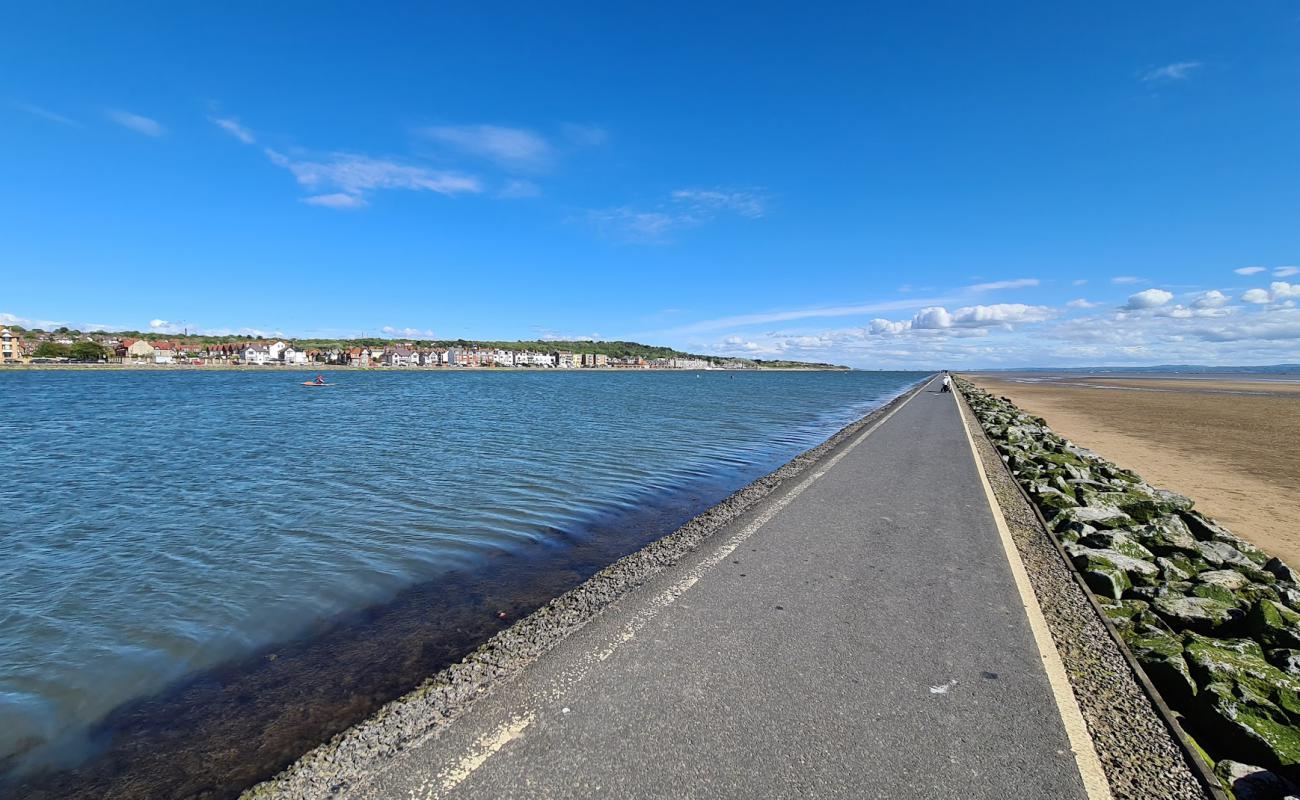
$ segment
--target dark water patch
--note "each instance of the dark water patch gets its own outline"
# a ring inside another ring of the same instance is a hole
[[[87,739],[95,752],[76,768],[10,775],[0,780],[0,797],[45,800],[57,798],[231,798],[282,770],[305,752],[370,715],[464,655],[502,629],[580,583],[610,563],[673,530],[782,460],[770,453],[757,464],[721,470],[718,474],[626,508],[595,514],[587,523],[569,530],[551,529],[535,542],[490,554],[475,570],[458,570],[400,592],[394,600],[314,624],[303,636],[184,679],[153,696],[119,706],[90,730]]]

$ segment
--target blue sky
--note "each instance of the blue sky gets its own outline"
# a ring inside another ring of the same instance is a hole
[[[1300,362],[1300,2],[1100,2],[1069,9],[1041,3],[739,4],[465,4],[11,3],[0,23],[0,322],[315,335],[628,338],[706,352],[837,361],[865,367]]]

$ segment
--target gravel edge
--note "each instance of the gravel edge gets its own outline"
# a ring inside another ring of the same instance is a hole
[[[927,384],[929,376],[820,444],[802,453],[769,474],[762,476],[682,525],[677,530],[614,563],[496,635],[457,663],[435,674],[410,693],[382,707],[376,714],[303,755],[278,775],[243,792],[240,800],[303,800],[339,796],[379,761],[390,757],[415,740],[424,738],[461,716],[475,700],[514,675],[611,606],[615,601],[704,546],[717,532],[826,457],[866,427],[906,401]]]
[[[1072,567],[1066,562],[1017,486],[960,392],[962,412],[973,432],[976,447],[1046,619],[1114,797],[1118,800],[1133,798],[1210,799],[1178,741],[1171,734],[1088,598],[1074,579]]]

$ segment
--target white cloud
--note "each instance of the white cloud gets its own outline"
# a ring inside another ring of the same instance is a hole
[[[1263,289],[1249,289],[1242,294],[1240,299],[1244,302],[1254,304],[1266,304],[1270,302],[1269,292]]]
[[[1280,278],[1294,276],[1292,275],[1300,274],[1300,267],[1290,266],[1283,266],[1277,268],[1273,271],[1273,275]]]
[[[548,164],[552,156],[552,148],[545,138],[530,130],[493,125],[481,124],[477,125],[452,125],[427,128],[423,132],[428,138],[473,156],[481,157],[508,168],[537,169]]]
[[[1040,280],[1035,278],[1023,278],[1017,279],[999,281],[977,284],[967,287],[970,291],[977,292],[981,292],[1006,289],[1033,287],[1040,285]]]
[[[1273,302],[1277,302],[1287,299],[1295,299],[1300,298],[1300,283],[1294,284],[1282,281],[1275,281],[1270,284],[1270,298]]]
[[[805,319],[855,316],[913,309],[919,304],[945,302],[945,297],[919,300],[900,300],[854,305],[823,307],[744,314],[697,322],[659,333],[663,335],[681,335],[721,330],[777,322],[786,322]]]
[[[723,214],[729,213],[751,219],[761,218],[766,210],[765,197],[761,190],[751,189],[681,189],[671,193],[669,201],[650,209],[640,209],[630,206],[591,210],[585,216],[586,221],[607,234],[611,234],[628,241],[642,243],[666,243],[672,233],[697,227],[713,221]]]
[[[1246,276],[1257,274],[1266,271],[1266,268],[1262,266],[1248,266],[1245,267],[1234,269],[1235,274]]]
[[[871,319],[867,330],[870,334],[881,335],[897,335],[909,330],[912,326],[911,321],[892,321],[881,318]]]
[[[39,106],[23,103],[13,103],[13,108],[43,119],[65,125],[79,127],[81,124],[69,118]]]
[[[1077,286],[1082,286],[1088,283],[1088,279],[1077,279],[1072,282],[1072,285]]]
[[[1173,297],[1173,293],[1160,289],[1152,288],[1130,295],[1124,308],[1130,310],[1138,310],[1154,308],[1167,304]]]
[[[359,208],[364,207],[368,204],[364,197],[359,194],[351,194],[343,192],[337,192],[310,196],[302,198],[302,202],[313,205],[334,208]]]
[[[255,138],[253,134],[239,123],[237,119],[231,118],[211,118],[212,122],[245,144],[255,144]]]
[[[1111,283],[1119,285],[1127,285],[1141,283],[1145,282],[1145,279],[1137,276],[1119,276],[1111,278]]]
[[[148,136],[157,137],[166,133],[166,129],[157,121],[147,117],[120,110],[111,110],[107,112],[110,119],[123,127]]]
[[[694,208],[701,212],[728,211],[750,218],[758,218],[764,216],[766,201],[762,193],[752,190],[718,189],[680,189],[672,192],[673,200]]]
[[[1193,301],[1193,307],[1201,309],[1216,309],[1225,306],[1229,301],[1229,296],[1218,290],[1210,290],[1203,293]]]
[[[1009,327],[1018,324],[1042,322],[1054,316],[1053,310],[1045,306],[1033,306],[1022,304],[994,304],[961,307],[952,312],[943,307],[928,307],[921,309],[911,321],[911,330],[940,330],[957,328]]]
[[[1192,72],[1202,66],[1201,62],[1191,61],[1173,63],[1152,69],[1142,75],[1141,80],[1145,82],[1163,82],[1184,80],[1188,78]]]
[[[1077,309],[1088,309],[1096,307],[1100,305],[1099,303],[1093,302],[1083,298],[1079,298],[1066,303],[1067,307]]]
[[[574,123],[563,123],[560,131],[570,144],[580,147],[598,147],[608,142],[609,134],[605,129],[598,126]]]
[[[328,190],[308,198],[304,202],[335,208],[354,208],[365,204],[368,192],[384,189],[400,189],[414,191],[429,191],[448,196],[482,191],[482,186],[476,177],[457,173],[433,170],[424,167],[352,153],[338,152],[317,158],[295,158],[266,147],[264,152],[272,162],[290,171],[301,185],[309,189]]]
[[[541,195],[541,189],[534,182],[523,180],[512,180],[507,182],[503,188],[497,194],[497,196],[504,199],[513,199],[537,197]]]
[[[383,326],[380,331],[386,335],[391,337],[406,338],[423,338],[430,339],[435,338],[435,332],[429,329],[421,329],[410,327]]]

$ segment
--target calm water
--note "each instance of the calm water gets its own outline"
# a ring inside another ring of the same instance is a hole
[[[452,575],[474,575],[504,553],[560,561],[599,520],[672,504],[704,486],[712,499],[764,473],[890,398],[922,376],[909,373],[415,373],[335,373],[333,388],[300,389],[301,373],[68,372],[0,373],[0,637],[0,763],[47,764],[87,755],[86,729],[129,700],[148,696],[184,677],[308,633],[345,613],[394,601],[403,591]]]

